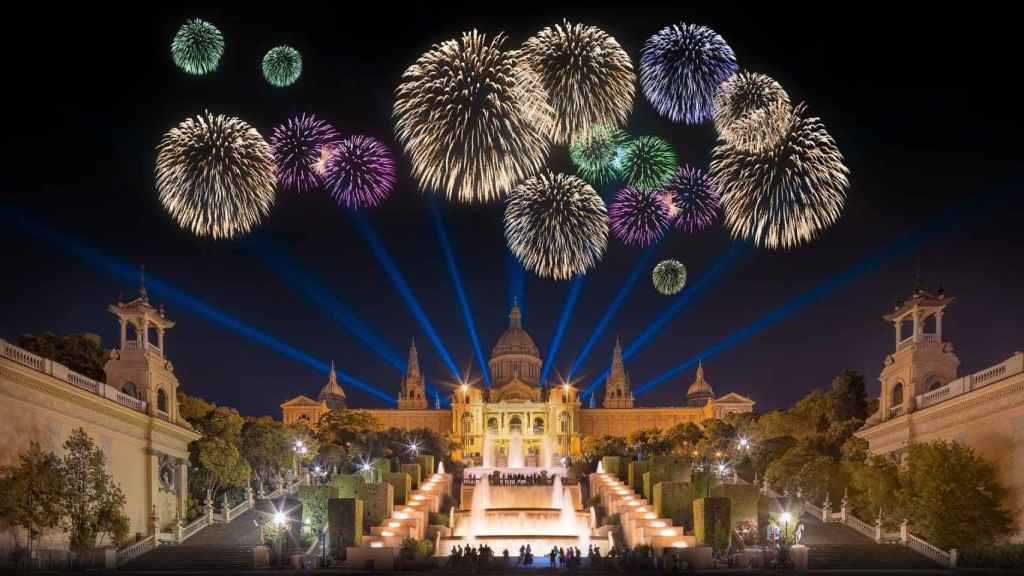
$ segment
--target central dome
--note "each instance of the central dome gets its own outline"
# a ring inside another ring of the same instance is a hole
[[[510,313],[509,327],[502,334],[492,349],[491,356],[488,365],[491,375],[493,386],[497,387],[516,379],[531,385],[539,385],[540,370],[542,363],[539,350],[532,338],[522,327],[521,311],[518,306],[514,305]]]

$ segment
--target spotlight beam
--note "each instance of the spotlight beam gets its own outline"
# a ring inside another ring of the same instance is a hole
[[[830,278],[766,313],[750,324],[736,331],[640,386],[634,392],[636,396],[640,396],[658,385],[673,379],[694,365],[736,345],[809,305],[815,303],[836,290],[868,273],[876,270],[891,260],[918,246],[931,237],[948,229],[953,216],[963,214],[956,210],[949,210],[925,226],[904,236],[850,267],[846,270]]]
[[[608,325],[632,290],[638,279],[647,269],[649,263],[656,250],[657,244],[652,244],[644,252],[628,276],[625,282],[610,305],[605,311],[586,342],[574,360],[569,372],[567,379],[571,381],[575,373],[588,356],[591,350],[603,333]]]
[[[378,261],[384,268],[392,283],[410,310],[419,322],[453,378],[461,382],[460,373],[438,334],[396,265],[373,228],[364,214],[360,212],[352,213],[352,218],[357,228],[369,244],[372,252]]]
[[[257,238],[248,243],[254,247],[253,253],[261,262],[269,268],[294,291],[304,295],[320,308],[328,313],[332,319],[398,371],[403,374],[407,365],[399,354],[372,328],[359,318],[354,311],[336,296],[316,278],[286,253],[284,249],[264,238]]]
[[[715,284],[721,275],[745,253],[748,247],[745,243],[736,243],[732,244],[726,252],[718,258],[710,270],[692,285],[684,290],[673,302],[666,311],[647,327],[623,352],[623,361],[627,360],[642,348],[670,322],[691,304],[695,299],[699,297]],[[606,368],[584,391],[580,397],[589,396],[606,380],[610,370]]]
[[[147,290],[164,298],[251,341],[264,346],[284,356],[302,363],[325,374],[329,373],[330,365],[299,349],[243,321],[228,314],[151,274],[147,274]],[[14,216],[14,224],[30,235],[47,243],[61,251],[72,254],[104,271],[129,282],[137,280],[137,268],[105,254],[83,242],[38,223]],[[395,398],[360,379],[336,368],[337,377],[349,385],[390,404],[396,404]]]
[[[566,330],[573,311],[584,283],[585,275],[579,275],[573,281],[565,301],[547,357],[543,366],[540,381],[542,385],[547,381],[547,376],[556,357],[562,339]]]
[[[457,267],[454,254],[436,200],[432,194],[428,194],[428,203],[439,240],[445,257],[448,272],[460,304],[460,308],[486,386],[490,388],[490,382],[488,366],[483,355],[474,320],[462,282]]]

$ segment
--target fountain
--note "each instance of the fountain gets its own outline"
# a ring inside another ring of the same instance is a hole
[[[556,476],[553,482],[552,496],[551,501],[551,508],[558,509],[562,509],[564,497],[561,476]]]
[[[599,461],[598,464],[596,472],[599,474],[603,474],[604,472],[603,461]]]
[[[509,442],[507,464],[508,468],[525,468],[523,442],[522,436],[519,430],[513,430]]]
[[[444,474],[444,468],[443,461],[439,461],[438,463],[437,472],[439,474]]]
[[[472,503],[470,519],[470,532],[469,536],[471,540],[475,540],[476,536],[484,532],[487,526],[487,522],[486,517],[487,509],[490,505],[490,490],[489,477],[486,475],[482,475],[474,487],[472,499]]]
[[[492,437],[490,433],[485,433],[483,444],[483,459],[482,466],[485,468],[494,468],[494,450]]]
[[[561,499],[560,514],[559,522],[562,533],[574,535],[578,535],[581,532],[576,510],[571,495],[563,495]],[[558,487],[558,491],[562,493],[563,489],[559,481]]]
[[[546,468],[551,466],[552,452],[552,444],[550,436],[545,435],[542,441],[541,460],[542,461],[541,466]]]

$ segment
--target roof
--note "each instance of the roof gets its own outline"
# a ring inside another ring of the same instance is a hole
[[[755,402],[751,399],[737,393],[732,392],[725,395],[720,398],[716,398],[715,401],[716,404],[727,403],[733,403],[754,404]]]
[[[289,400],[281,405],[282,408],[288,406],[319,406],[322,404],[320,402],[308,397],[304,395],[300,395],[296,397]]]
[[[521,313],[517,304],[511,310],[509,327],[503,332],[492,349],[491,359],[506,355],[526,355],[540,358],[539,351],[531,336],[522,328],[521,319]]]
[[[714,393],[712,387],[705,379],[702,363],[699,363],[696,374],[696,379],[690,386],[687,392],[687,398],[698,397],[707,397],[714,398]]]

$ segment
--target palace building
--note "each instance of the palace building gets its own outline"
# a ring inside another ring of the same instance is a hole
[[[543,363],[539,348],[523,326],[520,309],[514,305],[509,316],[509,324],[492,349],[488,365],[491,381],[490,387],[464,385],[454,390],[449,398],[450,409],[429,408],[415,345],[410,346],[407,370],[402,379],[396,409],[368,409],[385,426],[407,429],[426,428],[441,434],[448,434],[461,446],[464,459],[480,460],[486,438],[495,444],[499,454],[505,453],[510,438],[515,434],[521,435],[533,464],[537,465],[541,453],[557,457],[580,453],[582,437],[625,436],[642,429],[665,428],[685,422],[700,424],[707,419],[720,418],[730,413],[751,412],[755,402],[734,392],[717,397],[705,377],[703,365],[698,367],[696,379],[679,406],[635,407],[630,379],[623,362],[621,348],[616,341],[600,407],[596,405],[596,393],[591,397],[591,406],[584,406],[575,387],[540,381]],[[281,405],[284,423],[291,424],[300,421],[314,423],[332,408],[331,400],[345,397],[332,371],[316,400],[301,395]]]
[[[895,331],[894,352],[886,356],[880,376],[881,390],[878,410],[856,434],[869,442],[870,451],[875,454],[899,454],[911,444],[941,441],[962,443],[995,464],[1000,479],[1009,490],[1008,508],[1014,516],[1017,526],[1017,539],[1024,535],[1024,352],[1018,352],[995,365],[965,376],[958,375],[960,362],[950,341],[944,339],[942,322],[946,307],[954,300],[939,290],[933,294],[917,286],[910,298],[898,304],[884,319],[893,324]]]

